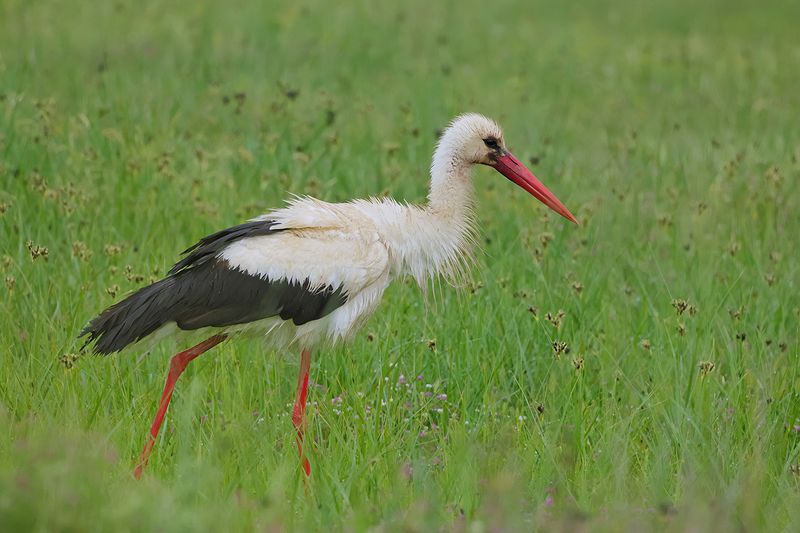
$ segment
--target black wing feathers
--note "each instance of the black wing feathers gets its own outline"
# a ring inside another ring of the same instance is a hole
[[[265,279],[245,273],[218,257],[226,246],[239,239],[273,233],[274,222],[266,220],[250,222],[229,228],[205,237],[184,252],[186,256],[173,267],[166,278],[143,288],[107,309],[89,323],[79,336],[88,335],[87,344],[95,342],[94,351],[103,354],[115,352],[146,337],[168,322],[174,321],[181,329],[192,330],[210,326],[222,327],[251,322],[274,316],[301,325],[325,316],[344,304],[347,298],[340,288],[335,289],[330,286],[315,290],[306,281],[302,283]]]
[[[269,220],[259,220],[248,222],[219,231],[203,238],[197,243],[182,252],[182,255],[188,254],[170,269],[169,274],[174,274],[192,265],[198,265],[216,257],[227,245],[242,238],[266,235],[280,230],[272,230],[276,222]]]

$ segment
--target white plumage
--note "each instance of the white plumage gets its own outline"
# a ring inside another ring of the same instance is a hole
[[[270,343],[283,348],[294,343],[302,348],[317,346],[321,341],[335,342],[349,338],[374,312],[390,282],[399,277],[409,275],[424,289],[429,280],[439,275],[452,279],[462,274],[472,252],[473,236],[471,166],[483,156],[482,138],[502,139],[502,132],[497,124],[483,116],[472,114],[457,118],[441,138],[433,159],[429,200],[425,205],[402,204],[390,199],[355,200],[344,203],[330,203],[309,197],[297,197],[285,207],[265,214],[255,219],[276,221],[274,228],[288,230],[277,234],[242,239],[229,245],[219,256],[248,274],[271,280],[309,281],[312,288],[341,287],[348,296],[347,302],[327,316],[299,326],[280,319],[266,319],[256,327],[265,331]],[[469,140],[479,140],[472,148]]]
[[[348,338],[373,314],[392,279],[411,275],[423,289],[438,275],[453,280],[466,272],[474,243],[471,169],[476,163],[491,166],[567,219],[576,221],[566,208],[506,149],[500,126],[482,115],[468,114],[456,118],[442,134],[433,157],[428,202],[422,205],[401,204],[391,199],[354,200],[346,203],[330,203],[307,197],[296,197],[285,207],[202,239],[172,270],[167,278],[143,289],[103,312],[84,331],[100,353],[111,353],[160,331],[211,329],[209,340],[174,356],[158,413],[136,472],[138,477],[147,461],[177,379],[189,361],[236,332],[260,333],[274,347],[296,346],[302,353],[294,417],[302,457],[303,422],[311,349],[323,342],[334,343]]]

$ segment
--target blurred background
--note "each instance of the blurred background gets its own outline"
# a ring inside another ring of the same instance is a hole
[[[10,428],[0,439],[0,522],[22,529],[367,529],[604,529],[797,530],[800,504],[800,383],[798,269],[800,146],[800,5],[797,1],[403,2],[202,2],[4,0],[0,2],[0,271],[0,426]],[[161,386],[171,346],[149,355],[101,359],[81,356],[75,335],[94,313],[165,272],[183,249],[201,236],[280,206],[290,192],[335,201],[386,193],[412,202],[425,199],[430,159],[438,134],[455,114],[481,111],[503,125],[509,146],[583,223],[569,227],[487,170],[476,171],[477,216],[485,252],[468,288],[439,287],[428,300],[410,285],[398,285],[354,345],[319,358],[315,391],[316,477],[305,494],[296,467],[287,415],[296,363],[266,355],[257,342],[227,347],[190,370],[171,410],[173,420],[148,480],[136,485],[127,478]],[[409,409],[394,398],[408,388]]]

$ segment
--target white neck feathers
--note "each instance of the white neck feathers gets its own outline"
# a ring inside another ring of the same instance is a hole
[[[391,200],[382,200],[376,206],[381,212],[380,216],[373,217],[391,248],[396,273],[412,275],[421,287],[425,288],[430,280],[440,275],[452,284],[461,284],[472,259],[475,242],[475,231],[473,221],[473,190],[471,178],[472,163],[465,161],[458,149],[458,137],[451,135],[452,128],[444,134],[437,147],[433,159],[428,203],[424,205],[404,205]]]
[[[477,242],[473,218],[473,189],[470,170],[476,163],[485,162],[487,155],[486,139],[502,140],[502,131],[496,123],[481,115],[471,113],[457,117],[445,131],[439,140],[433,158],[428,203],[422,206],[402,205],[392,200],[374,201],[372,218],[390,247],[396,272],[410,274],[424,287],[429,279],[441,275],[453,282],[458,282],[466,272],[473,256],[472,252]]]

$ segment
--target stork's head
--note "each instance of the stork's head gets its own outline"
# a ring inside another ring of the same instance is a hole
[[[556,212],[576,224],[576,219],[562,203],[507,149],[502,130],[496,122],[480,114],[470,113],[457,117],[442,134],[437,149],[437,154],[445,154],[449,164],[481,164],[490,166]],[[438,163],[435,157],[434,166]]]

